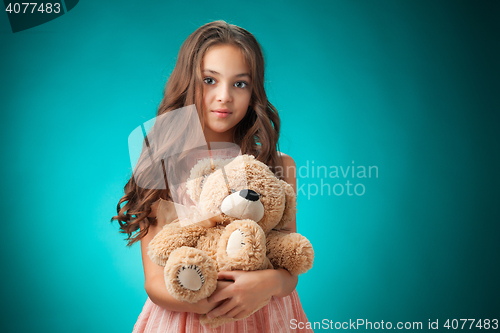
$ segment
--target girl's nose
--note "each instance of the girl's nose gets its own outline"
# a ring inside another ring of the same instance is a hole
[[[229,85],[225,84],[220,84],[217,91],[217,100],[222,103],[224,103],[231,102],[232,98],[230,88],[231,88]]]

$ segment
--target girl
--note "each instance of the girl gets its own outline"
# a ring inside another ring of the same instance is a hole
[[[187,105],[195,104],[202,126],[206,142],[231,142],[239,145],[243,154],[251,154],[266,164],[280,177],[296,188],[295,172],[285,173],[278,171],[296,170],[292,157],[277,152],[280,122],[277,110],[268,102],[264,88],[264,61],[260,45],[252,34],[237,26],[221,21],[215,21],[202,26],[189,36],[180,49],[176,65],[166,85],[163,99],[158,109],[157,116]],[[169,294],[164,283],[163,268],[153,263],[147,255],[147,245],[165,224],[176,218],[169,187],[163,190],[140,188],[132,176],[125,187],[125,194],[117,206],[118,215],[112,218],[120,223],[120,231],[128,235],[128,246],[140,240],[145,277],[145,289],[149,296],[134,328],[134,333],[147,332],[290,332],[293,323],[307,323],[295,288],[299,279],[283,269],[252,271],[220,271],[217,289],[210,297],[194,304],[178,301]],[[198,319],[200,314],[240,319],[245,317],[262,302],[272,296],[271,302],[247,318],[226,324],[216,329],[210,329],[200,325]],[[169,211],[167,221],[156,221],[156,214],[160,206]],[[295,221],[288,226],[291,233],[296,231]],[[213,150],[211,156],[218,155]]]

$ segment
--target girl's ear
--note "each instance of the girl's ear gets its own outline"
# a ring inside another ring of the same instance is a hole
[[[282,218],[278,224],[274,229],[281,229],[285,227],[288,223],[292,221],[296,213],[296,195],[292,186],[286,182],[282,180],[280,180],[285,192],[285,207]]]
[[[207,177],[215,171],[221,168],[227,164],[231,160],[219,159],[213,159],[205,158],[207,159],[200,160],[191,170],[189,179],[187,181],[187,193],[195,203],[198,203],[200,195],[202,191],[203,185]]]

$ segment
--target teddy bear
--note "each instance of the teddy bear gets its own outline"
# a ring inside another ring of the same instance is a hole
[[[191,216],[182,220],[178,219],[167,225],[149,243],[148,254],[152,261],[164,268],[165,283],[170,295],[179,300],[194,303],[211,295],[216,290],[218,271],[229,270],[257,270],[273,268],[284,268],[294,275],[304,273],[312,267],[314,256],[313,248],[307,238],[297,233],[285,233],[280,231],[294,218],[296,211],[296,195],[291,185],[277,178],[267,165],[259,161],[253,155],[240,155],[233,159],[205,159],[198,162],[192,169],[186,184],[188,194],[196,205],[194,212]],[[216,327],[233,320],[219,317],[210,319],[203,315],[200,322],[211,327]],[[267,300],[251,313],[256,311],[266,304]],[[202,220],[206,223],[190,223]],[[211,221],[207,227],[206,221]]]

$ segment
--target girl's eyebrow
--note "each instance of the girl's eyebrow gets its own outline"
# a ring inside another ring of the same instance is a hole
[[[213,70],[208,69],[204,69],[206,70],[203,70],[203,72],[209,72],[213,74],[219,75],[221,74]],[[251,78],[249,74],[247,73],[243,73],[235,75],[235,77],[239,77],[248,76],[246,77]]]

